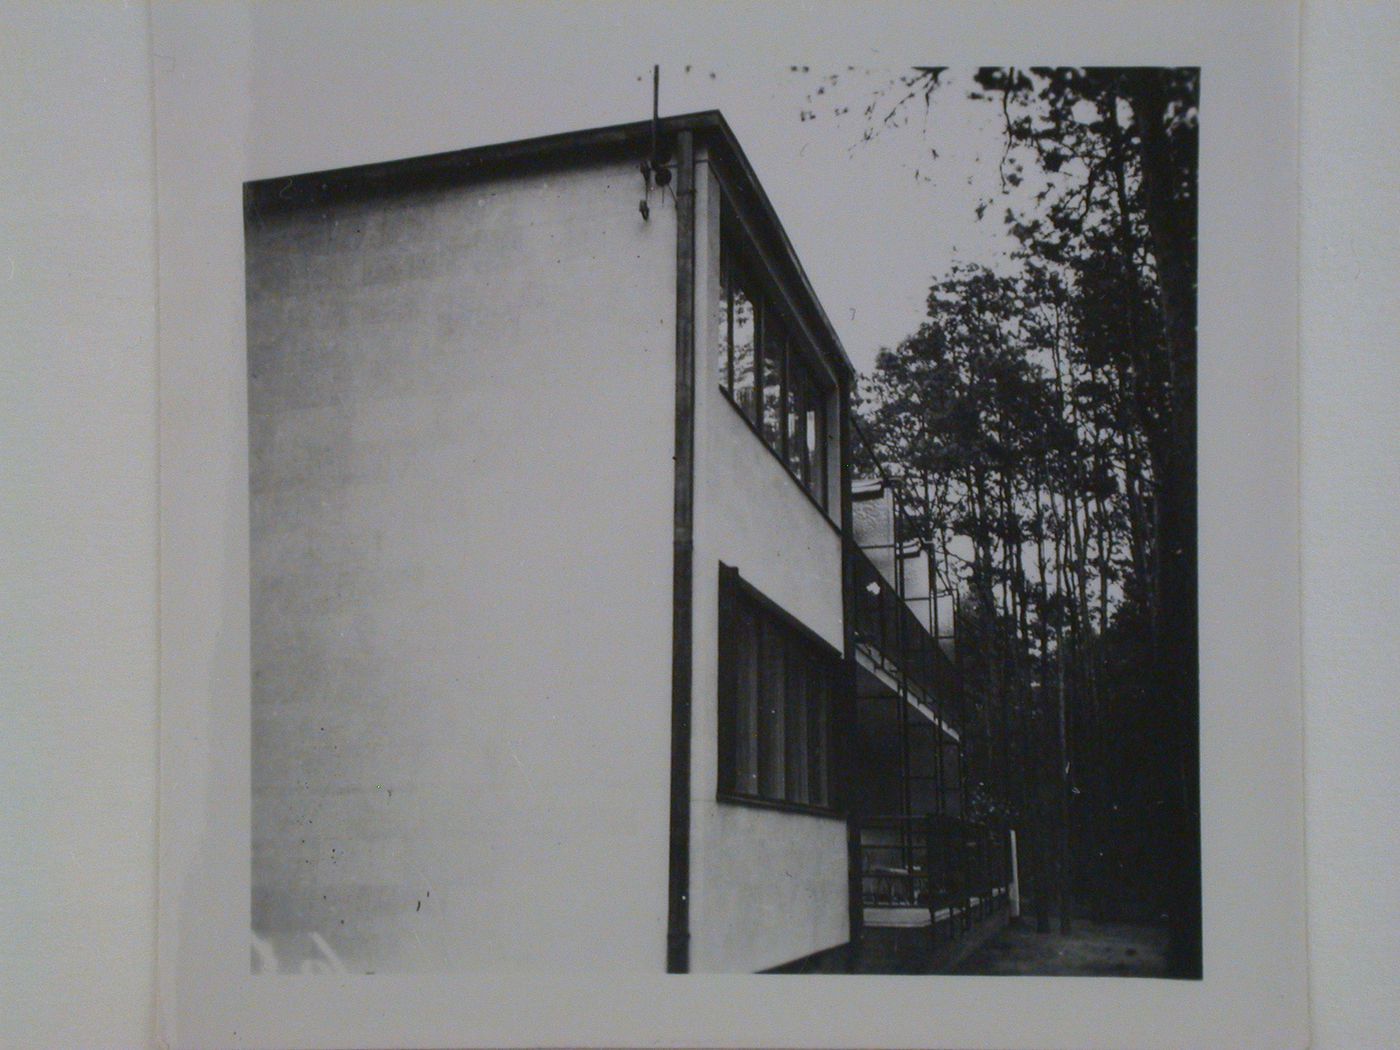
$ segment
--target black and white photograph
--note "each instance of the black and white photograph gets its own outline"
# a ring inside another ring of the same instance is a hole
[[[721,108],[674,116],[660,106],[672,79],[728,103],[736,73],[655,65],[631,80],[640,121],[252,183],[245,188],[252,646],[252,961],[255,972],[415,972],[488,968],[1200,977],[1195,504],[1196,219],[1200,76],[1195,68],[789,66],[744,71],[739,83],[769,83],[768,106],[734,104],[771,159],[761,175]],[[767,181],[801,192],[827,237],[784,225]]]
[[[1399,1029],[1395,828],[1400,528],[1396,484],[1400,215],[1400,6],[1344,0],[123,0],[0,0],[0,518],[0,1046],[51,1048],[717,1048],[1381,1050]]]
[[[162,343],[161,1025],[172,1045],[1162,1045],[1171,1040],[1293,1043],[1303,1004],[1294,531],[1290,26],[1283,9],[1141,7],[1134,18],[1067,5],[874,7],[268,3],[160,7],[153,20]]]

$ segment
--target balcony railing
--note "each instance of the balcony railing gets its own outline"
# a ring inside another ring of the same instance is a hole
[[[935,923],[944,911],[973,917],[979,910],[987,911],[1004,895],[1008,877],[1006,849],[1002,834],[987,826],[935,813],[911,817],[867,817],[860,821],[861,892],[863,905],[869,908],[928,908]]]
[[[854,554],[855,621],[857,642],[871,649],[880,661],[905,676],[923,695],[923,699],[936,705],[946,722],[956,720],[957,676],[953,664],[924,625],[867,555],[857,549]]]

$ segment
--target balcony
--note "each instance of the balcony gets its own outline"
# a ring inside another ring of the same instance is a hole
[[[989,826],[935,814],[913,817],[867,817],[860,822],[860,886],[867,925],[936,924],[961,920],[964,928],[1004,901],[1008,883],[1008,863],[1004,835]]]
[[[908,688],[913,699],[938,712],[945,724],[953,725],[957,720],[957,672],[952,662],[896,589],[865,553],[856,548],[853,553],[853,577],[855,596],[855,629],[857,645],[875,666]]]

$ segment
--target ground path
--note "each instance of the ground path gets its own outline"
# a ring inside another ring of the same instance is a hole
[[[1059,934],[1057,923],[1052,923],[1052,933],[1037,934],[1033,917],[1024,917],[1019,924],[1009,925],[958,963],[950,972],[967,975],[1124,976],[1160,977],[1166,974],[1167,931],[1163,929],[1145,926],[1075,921],[1071,934]]]

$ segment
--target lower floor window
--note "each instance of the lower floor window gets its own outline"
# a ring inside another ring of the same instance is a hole
[[[832,787],[834,702],[841,669],[839,654],[739,578],[738,570],[720,566],[720,794],[734,797],[825,808],[834,806]]]

